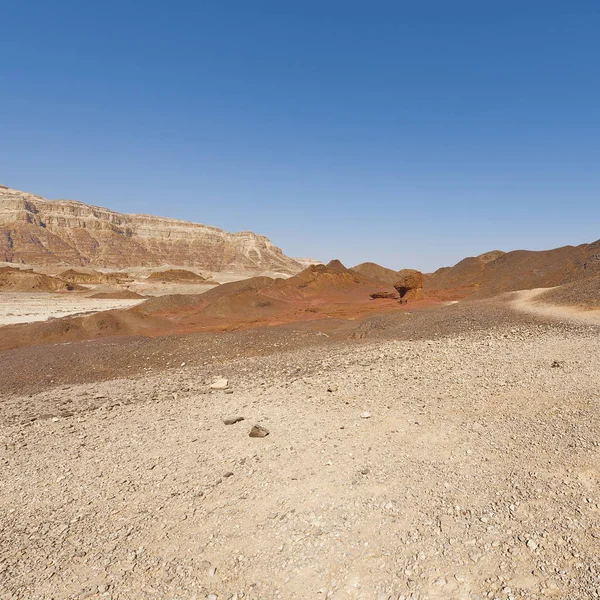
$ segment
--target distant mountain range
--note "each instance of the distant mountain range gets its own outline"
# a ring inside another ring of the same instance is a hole
[[[251,232],[229,233],[215,227],[167,218],[145,215],[128,215],[70,200],[49,200],[24,192],[0,186],[0,261],[43,266],[91,266],[118,269],[141,266],[154,267],[166,265],[189,267],[216,272],[295,275],[317,261],[310,259],[294,259],[287,256],[266,237]],[[462,297],[470,295],[487,296],[520,289],[557,286],[586,279],[600,274],[600,240],[593,243],[541,251],[520,250],[509,252],[494,250],[476,257],[465,258],[452,267],[445,267],[425,276],[424,294],[433,297]],[[368,262],[355,266],[353,272],[388,285],[393,285],[407,270],[395,271]]]
[[[267,238],[249,231],[230,233],[215,227],[180,220],[146,215],[128,215],[70,200],[51,200],[0,185],[0,261],[36,265],[93,266],[116,269],[139,266],[187,266],[215,272],[225,271],[258,273],[269,272],[291,275],[300,272],[304,265],[286,255]]]

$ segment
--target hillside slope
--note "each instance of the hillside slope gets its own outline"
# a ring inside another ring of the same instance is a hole
[[[576,246],[569,246],[543,251],[531,251],[519,250],[508,252],[494,251],[475,257],[466,258],[452,267],[445,267],[427,276],[425,283],[425,291],[463,289],[465,293],[475,293],[481,296],[489,296],[508,291],[557,286],[600,274],[600,240],[593,243]]]
[[[47,343],[67,342],[109,336],[137,335],[148,336],[207,331],[226,331],[318,319],[354,319],[367,314],[403,310],[397,301],[391,299],[371,300],[371,294],[382,289],[394,295],[395,290],[345,268],[340,262],[335,260],[325,265],[312,265],[297,275],[286,279],[261,276],[220,285],[202,294],[161,296],[152,298],[128,310],[113,310],[86,316],[58,319],[45,322],[4,327],[0,343],[0,350]]]
[[[379,265],[372,262],[365,262],[352,267],[352,271],[379,282],[392,286],[397,282],[400,277],[399,272]]]
[[[24,192],[0,186],[0,261],[44,265],[94,266],[119,269],[127,267],[172,265],[196,267],[210,271],[278,272],[285,274],[295,274],[303,268],[299,263],[288,257],[265,237],[248,231],[229,233],[215,227],[178,220],[147,215],[128,215],[70,200],[49,200]]]

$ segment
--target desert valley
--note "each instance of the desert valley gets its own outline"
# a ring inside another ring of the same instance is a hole
[[[146,215],[124,215],[75,201],[49,200],[2,186],[0,193],[0,420],[2,435],[0,514],[0,597],[9,599],[291,599],[594,598],[600,596],[600,505],[598,461],[600,457],[600,241],[545,251],[492,251],[425,274],[400,264],[395,271],[368,261],[350,268],[331,256],[325,260],[289,258],[265,237],[249,232],[231,234],[213,227]]]

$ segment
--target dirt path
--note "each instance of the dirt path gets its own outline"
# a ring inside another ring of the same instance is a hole
[[[539,288],[535,289],[519,291],[514,293],[514,298],[511,303],[512,307],[521,311],[547,318],[570,322],[585,324],[600,324],[600,310],[584,310],[575,307],[551,305],[536,301],[536,297],[553,288]]]

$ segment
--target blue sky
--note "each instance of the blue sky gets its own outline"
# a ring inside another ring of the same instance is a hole
[[[5,2],[0,10],[4,30],[0,39],[0,183],[52,198],[72,198],[124,212],[144,212],[198,221],[234,231],[248,229],[265,234],[292,256],[337,257],[349,265],[371,260],[395,269],[410,267],[430,270],[491,249],[539,249],[600,239],[600,2],[521,1],[354,1],[350,0],[145,2],[33,2]]]

